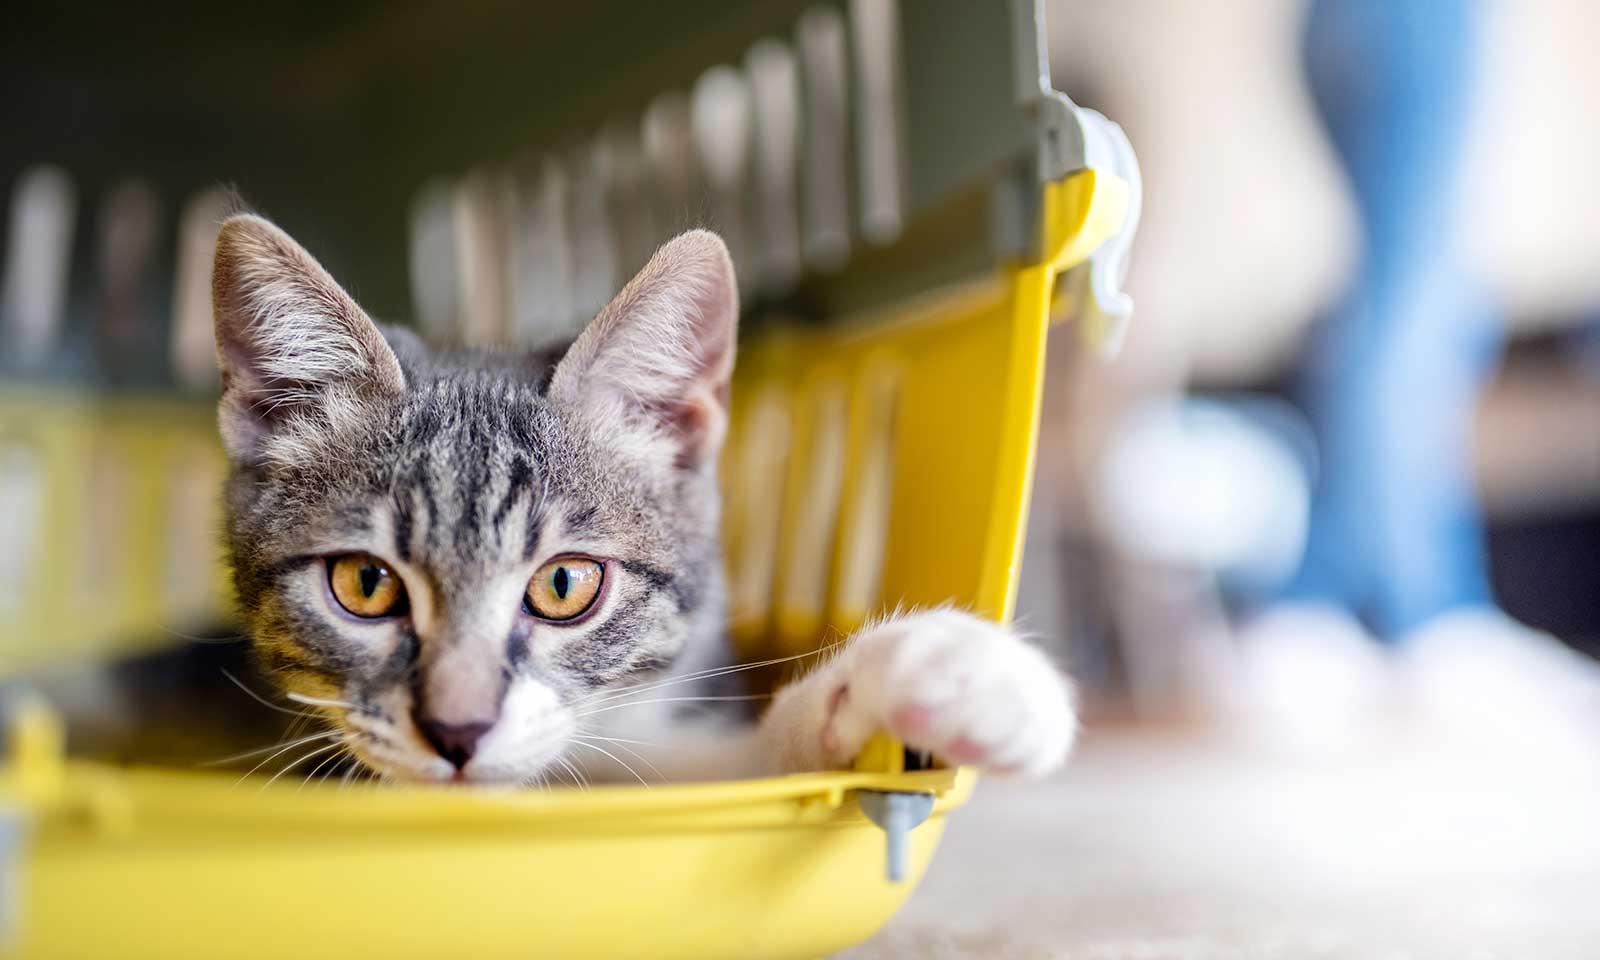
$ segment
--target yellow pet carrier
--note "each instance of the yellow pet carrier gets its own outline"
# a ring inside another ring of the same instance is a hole
[[[1113,347],[1131,306],[1117,288],[1140,202],[1136,164],[1117,128],[1050,90],[1034,4],[909,3],[773,4],[714,32],[725,47],[687,44],[702,60],[737,53],[739,66],[701,74],[692,98],[617,103],[642,114],[649,189],[668,191],[663,126],[680,113],[696,164],[689,184],[710,206],[678,212],[726,229],[750,304],[723,467],[732,616],[740,655],[752,660],[803,652],[886,606],[956,602],[1003,621],[1011,615],[1036,441],[1045,338],[1052,316],[1074,315],[1089,344]],[[899,744],[877,737],[852,770],[735,782],[518,792],[393,786],[340,789],[335,783],[93,763],[68,757],[53,713],[39,705],[13,715],[0,787],[0,954],[34,958],[175,957],[818,957],[867,938],[897,910],[932,857],[948,815],[974,786],[969,770],[907,770]],[[206,507],[222,470],[207,399],[173,390],[85,388],[66,374],[17,375],[0,384],[0,480],[20,562],[0,566],[0,672],[128,653],[128,637],[155,636],[223,609],[216,572],[168,558],[215,555]],[[518,259],[555,236],[568,252],[566,313],[573,315],[675,227],[672,211],[628,226],[624,162],[586,171],[567,147],[553,161],[520,155],[453,180],[403,177],[412,211],[412,291],[420,321],[502,341],[519,338]],[[731,124],[750,172],[732,176],[700,134],[701,102],[722,87],[744,95],[745,122]],[[612,276],[573,281],[593,221],[609,223]],[[286,198],[284,220],[321,252],[356,220],[302,231]],[[516,216],[485,200],[485,184],[521,183]],[[115,587],[88,604],[77,585],[92,562]],[[442,281],[416,263],[429,249],[455,251]],[[553,183],[571,216],[565,234],[548,228]],[[575,143],[575,120],[538,132],[545,142]],[[184,337],[184,265],[179,264],[175,337]],[[393,292],[376,270],[356,294]],[[586,209],[584,180],[612,177]],[[261,206],[280,215],[270,183]]]

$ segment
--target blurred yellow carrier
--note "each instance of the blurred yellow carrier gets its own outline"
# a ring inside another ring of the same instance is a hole
[[[903,902],[931,859],[949,813],[969,796],[974,776],[961,769],[906,770],[900,745],[878,737],[851,771],[736,782],[538,792],[334,784],[155,769],[117,769],[65,758],[58,726],[44,709],[16,718],[0,787],[0,835],[10,823],[11,852],[0,853],[0,954],[30,958],[325,957],[801,958],[822,956],[871,936]],[[846,631],[883,606],[954,602],[1003,621],[1011,616],[1036,444],[1046,334],[1052,314],[1071,306],[1090,343],[1114,339],[1127,306],[1108,303],[1117,265],[1088,261],[1125,236],[1137,214],[1138,181],[1130,156],[1100,166],[1081,148],[1027,168],[1034,190],[1026,245],[973,277],[829,319],[829,325],[770,327],[742,344],[724,472],[730,585],[736,639],[746,659],[812,650],[829,629]],[[172,414],[161,429],[124,427],[92,400],[45,423],[38,392],[0,397],[0,433],[31,430],[51,512],[84,481],[75,437],[157,437],[170,444],[209,444],[209,421]],[[931,794],[932,815],[908,834],[906,883],[886,877],[886,833],[863,814],[863,798]],[[40,659],[47,636],[71,636],[69,651],[82,655],[109,624],[74,625],[74,601],[58,595],[52,608],[0,629],[0,642]],[[124,605],[117,627],[163,623],[160,603]],[[130,455],[131,477],[161,473],[162,453],[153,447]]]

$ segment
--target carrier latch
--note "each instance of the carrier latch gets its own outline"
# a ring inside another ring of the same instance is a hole
[[[926,820],[932,811],[935,797],[931,794],[916,792],[884,791],[861,791],[858,795],[858,802],[864,814],[886,833],[886,879],[893,884],[906,881],[909,861],[908,836],[912,830]]]

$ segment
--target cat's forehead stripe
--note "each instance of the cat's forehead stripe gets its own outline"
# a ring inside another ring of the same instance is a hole
[[[492,450],[487,437],[482,431],[480,421],[474,418],[468,420],[465,426],[466,445],[457,451],[453,459],[460,477],[459,494],[463,501],[457,505],[457,521],[453,529],[453,538],[457,550],[463,553],[480,548],[482,531],[480,514],[485,504],[493,477]]]
[[[547,516],[547,506],[541,490],[540,499],[529,506],[526,516],[522,556],[524,563],[532,560],[540,544]]]
[[[400,560],[408,563],[412,561],[411,540],[414,520],[409,497],[396,494],[393,498],[393,533],[395,540],[396,553]]]
[[[412,487],[421,500],[426,516],[423,541],[429,548],[433,547],[433,529],[438,521],[438,506],[434,496],[432,485],[427,471],[421,463],[412,472]]]
[[[505,492],[494,510],[491,520],[491,527],[499,531],[512,507],[531,487],[532,471],[526,458],[517,454],[512,459]]]
[[[599,509],[591,505],[574,510],[566,516],[565,530],[572,536],[582,536],[590,534]]]

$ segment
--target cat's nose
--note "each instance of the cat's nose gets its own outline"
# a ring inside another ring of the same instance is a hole
[[[481,722],[454,724],[419,718],[417,722],[422,734],[439,755],[451,763],[458,771],[463,769],[471,759],[483,737],[494,725],[490,722]]]

